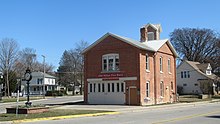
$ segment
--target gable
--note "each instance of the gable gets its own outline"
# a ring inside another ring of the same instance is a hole
[[[110,33],[106,33],[105,35],[100,38],[95,42],[85,49],[83,50],[82,54],[84,54],[92,49],[94,48],[92,47],[94,47],[101,42],[103,42],[107,37],[111,37],[113,38],[121,41],[128,45],[141,49],[152,51],[153,51],[155,50],[150,47],[146,45],[142,44],[142,43],[132,39],[124,37]]]
[[[137,48],[133,46],[120,40],[121,39],[118,39],[110,35],[108,36],[104,39],[102,39],[102,41],[98,43],[90,49],[90,52],[95,51],[105,52],[107,53],[111,51],[114,52],[114,51],[117,52],[118,50],[125,49],[132,49]]]
[[[160,47],[158,51],[164,53],[171,54],[169,55],[174,55],[170,47],[169,45],[168,47],[168,43],[166,43],[164,44]]]

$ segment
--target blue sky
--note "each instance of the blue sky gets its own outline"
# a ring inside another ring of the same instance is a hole
[[[76,42],[83,40],[89,42],[90,44],[94,42],[103,35],[108,32],[114,33],[123,36],[139,40],[139,28],[145,24],[150,23],[161,23],[163,31],[161,34],[161,38],[169,38],[169,34],[176,28],[190,27],[193,28],[209,28],[220,32],[220,1],[218,0],[150,0],[77,0],[1,0],[0,2],[0,39],[7,37],[15,39],[19,44],[21,49],[28,47],[33,48],[37,51],[39,62],[43,61],[42,55],[46,55],[46,62],[54,65],[58,68],[60,59],[64,51],[75,47]]]

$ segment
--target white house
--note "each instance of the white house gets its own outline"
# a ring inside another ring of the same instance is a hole
[[[44,81],[45,80],[45,94],[48,91],[57,90],[56,77],[52,76],[48,74],[45,74],[45,78],[44,77],[44,73],[40,72],[32,72],[31,75],[32,73],[32,78],[30,82],[30,95],[43,95],[43,91]],[[23,80],[22,79],[21,88],[22,92],[25,96],[27,93],[27,81]]]
[[[208,63],[200,64],[202,63],[190,61],[184,60],[183,60],[181,64],[177,67],[177,87],[181,89],[181,93],[184,94],[200,94],[213,93],[213,88],[214,90],[217,86],[217,83],[219,79],[215,74],[212,74],[212,69],[210,64]]]

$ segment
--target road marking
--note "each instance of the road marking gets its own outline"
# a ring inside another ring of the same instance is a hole
[[[179,121],[189,119],[203,116],[207,116],[213,114],[220,113],[220,110],[216,110],[218,111],[207,112],[209,113],[198,114],[194,114],[189,116],[185,116],[177,118],[169,119],[156,122],[152,123],[153,124],[161,124],[171,122]]]
[[[47,120],[53,120],[66,119],[71,118],[86,117],[99,116],[106,115],[110,115],[121,114],[118,112],[103,112],[101,113],[88,114],[74,115],[62,116],[52,117],[42,118],[28,119],[20,120],[16,120],[12,121],[15,123],[28,122],[40,121]]]

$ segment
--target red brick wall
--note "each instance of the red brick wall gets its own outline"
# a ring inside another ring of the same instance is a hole
[[[170,87],[172,81],[174,85],[174,89],[173,90],[176,94],[176,85],[175,72],[176,68],[175,63],[175,59],[172,52],[170,50],[169,46],[166,44],[161,47],[157,53],[150,52],[150,51],[141,50],[131,45],[117,39],[111,36],[110,35],[91,49],[84,54],[85,60],[85,67],[84,71],[85,75],[85,82],[87,78],[97,78],[98,75],[101,74],[102,68],[102,55],[106,54],[115,53],[119,53],[120,68],[120,72],[124,73],[126,77],[137,77],[137,81],[126,81],[126,102],[128,105],[128,92],[127,87],[132,86],[136,86],[138,91],[137,98],[138,104],[142,105],[147,104],[170,102],[170,96],[172,93]],[[150,101],[146,102],[144,99],[146,98],[146,82],[150,80]],[[164,81],[164,93],[165,97],[162,99],[160,99],[160,81]],[[146,53],[148,54],[149,58],[150,67],[150,71],[146,73]],[[159,64],[159,59],[161,55],[163,58],[163,73],[160,73]],[[85,83],[84,91],[84,99],[87,103],[87,83]],[[168,57],[171,61],[171,73],[168,72]],[[154,93],[156,90],[156,96]]]
[[[84,71],[85,75],[84,81],[87,82],[86,79],[89,78],[97,78],[98,75],[101,74],[102,70],[102,55],[107,54],[114,53],[118,53],[119,55],[119,63],[120,72],[125,73],[123,74],[127,77],[139,77],[139,61],[138,59],[139,55],[138,53],[139,51],[140,50],[135,47],[117,39],[111,36],[109,36],[106,38],[84,54],[85,60],[85,67]],[[86,103],[87,101],[87,92],[88,88],[87,87],[87,83],[85,83],[84,90],[84,99]],[[137,81],[131,81],[136,85],[138,81],[139,83],[139,78]],[[129,84],[130,83],[126,83],[126,88]]]
[[[156,76],[157,94],[157,103],[170,102],[170,95],[172,95],[171,88],[171,83],[172,81],[174,85],[173,89],[174,87],[173,91],[176,91],[175,84],[176,84],[175,77],[176,73],[175,72],[176,67],[175,66],[175,59],[167,44],[164,44],[159,50],[157,53],[156,58],[156,70],[155,70],[157,74]],[[160,99],[160,82],[163,81],[164,85],[164,98],[162,99]],[[163,73],[160,73],[160,65],[159,61],[160,57],[163,57]],[[172,60],[171,61],[171,73],[168,72],[168,59]]]
[[[170,50],[169,46],[166,44],[164,44],[159,50],[156,54],[149,51],[141,51],[140,54],[140,93],[141,91],[140,98],[140,104],[142,105],[149,104],[162,103],[171,102],[170,99],[170,95],[172,95],[171,86],[171,82],[173,82],[173,90],[175,94],[176,92],[176,84],[175,73],[176,75],[175,69],[176,71],[175,59],[172,52]],[[150,100],[146,102],[144,99],[146,99],[146,82],[149,81],[150,81]],[[162,100],[160,97],[160,82],[163,81],[164,83],[164,97]],[[147,53],[149,57],[150,71],[146,71],[146,53]],[[162,55],[163,59],[163,73],[160,73],[159,59]],[[168,59],[172,60],[171,61],[171,73],[168,72]],[[153,93],[156,91],[156,94]],[[174,96],[172,96],[173,98],[174,100]],[[155,98],[156,96],[156,100]]]

